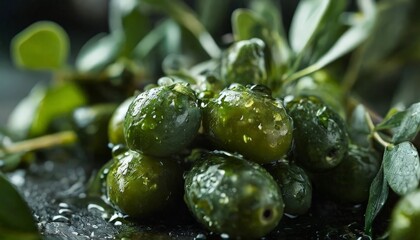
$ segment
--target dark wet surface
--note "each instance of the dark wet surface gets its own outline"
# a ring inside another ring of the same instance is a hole
[[[28,170],[18,170],[8,175],[11,181],[18,186],[32,209],[40,230],[45,239],[123,239],[174,239],[178,240],[207,239],[228,239],[227,235],[212,234],[207,232],[194,222],[188,212],[182,207],[175,213],[165,213],[155,217],[166,220],[138,222],[124,218],[106,205],[102,199],[97,197],[86,197],[86,184],[91,175],[91,163],[77,159],[61,152],[54,152],[48,155],[49,160],[39,160],[30,166]],[[370,239],[363,232],[363,221],[364,205],[355,205],[345,206],[325,201],[320,201],[316,199],[310,213],[300,217],[284,216],[279,225],[275,230],[263,239]]]

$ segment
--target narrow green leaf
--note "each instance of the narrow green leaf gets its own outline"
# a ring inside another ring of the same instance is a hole
[[[411,8],[415,0],[394,1],[396,0],[385,0],[383,1],[379,1],[377,5],[377,19],[373,28],[365,49],[363,58],[363,67],[368,67],[378,62],[388,55],[396,46],[401,38],[403,37],[403,31],[407,26],[408,21]]]
[[[140,60],[142,60],[163,40],[166,35],[167,31],[168,33],[168,28],[172,26],[172,20],[168,19],[167,19],[155,26],[153,30],[152,30],[137,44],[132,53],[133,58]]]
[[[32,89],[28,95],[20,101],[9,116],[7,124],[7,128],[16,135],[17,139],[23,139],[27,138],[38,108],[42,100],[45,96],[47,89],[43,84],[36,84]]]
[[[179,24],[184,27],[191,32],[201,45],[201,47],[205,50],[207,54],[213,58],[217,58],[221,55],[221,51],[219,47],[212,37],[208,32],[203,25],[198,19],[196,15],[192,9],[185,3],[181,1],[177,0],[143,0],[144,2],[156,7],[163,11],[173,19]]]
[[[235,41],[246,40],[254,38],[262,39],[266,44],[268,52],[268,63],[269,79],[279,79],[287,66],[290,55],[290,50],[284,38],[282,38],[276,29],[271,29],[268,23],[261,17],[252,11],[244,9],[236,9],[232,15],[232,27]]]
[[[405,115],[402,119],[400,124],[394,134],[392,141],[395,143],[400,143],[400,142],[413,140],[417,135],[420,130],[420,103],[415,103],[408,108]]]
[[[37,70],[56,70],[63,67],[67,58],[69,50],[69,40],[65,30],[55,23],[47,21],[40,21],[31,25],[15,36],[12,40],[11,46],[12,58],[17,66],[28,69]]]
[[[419,184],[420,174],[420,162],[418,153],[416,149],[411,142],[403,142],[394,146],[390,146],[385,149],[383,160],[384,175],[389,185],[394,192],[400,195],[404,195],[412,191],[417,188]]]
[[[354,143],[361,146],[367,147],[371,146],[368,138],[370,131],[368,123],[366,119],[366,112],[367,114],[365,107],[361,104],[360,104],[356,106],[356,107],[352,113],[352,114],[349,120],[349,133],[350,137],[353,142]]]
[[[365,217],[365,224],[364,228],[366,233],[370,235],[372,234],[372,225],[374,220],[384,205],[388,197],[389,191],[387,182],[386,182],[383,170],[383,165],[381,167],[371,184],[369,192],[369,196],[368,203],[366,208]]]
[[[382,122],[376,126],[375,130],[394,129],[394,134],[392,140],[393,143],[399,143],[405,141],[410,141],[414,139],[417,135],[420,130],[420,103],[413,104],[407,109],[403,111],[398,111],[395,109],[391,109],[390,111]]]
[[[0,171],[7,172],[15,170],[20,164],[22,161],[22,159],[26,153],[24,151],[23,153],[9,154],[5,156],[1,156],[0,154]],[[0,145],[0,150],[2,149]]]
[[[76,59],[76,67],[78,71],[85,72],[99,72],[103,70],[117,59],[121,52],[123,48],[123,38],[120,32],[116,32],[116,33],[108,35],[102,33],[95,36],[88,41],[80,50]]]
[[[373,23],[373,19],[366,19],[357,25],[352,27],[343,34],[325,55],[318,60],[315,64],[320,68],[325,66],[348,53],[360,45],[364,41],[366,40],[369,35],[372,28]]]
[[[306,47],[313,37],[317,30],[321,27],[320,23],[323,17],[332,1],[328,0],[302,0],[299,4],[293,17],[290,29],[290,43],[292,48],[296,53],[300,53]]]
[[[396,108],[391,108],[386,115],[382,121],[382,122],[375,126],[375,130],[379,130],[390,129],[398,127],[401,123],[402,119],[405,117],[406,113],[405,111],[400,111]]]
[[[252,1],[251,2],[250,7],[256,15],[263,19],[266,24],[270,30],[277,32],[283,39],[287,39],[282,19],[281,10],[281,9],[280,5],[274,3],[273,1],[269,0],[254,0]]]
[[[0,171],[0,235],[1,239],[42,239],[39,233],[31,211],[26,203],[15,188],[12,185]]]
[[[149,20],[141,10],[140,6],[139,1],[135,0],[111,0],[110,3],[109,24],[111,33],[114,34],[121,31],[124,38],[124,46],[122,52],[123,56],[129,56],[134,48],[138,43],[149,31],[151,27]]]
[[[356,22],[356,23],[340,36],[340,37],[330,49],[319,59],[313,64],[293,74],[286,79],[285,82],[289,82],[302,77],[310,74],[321,69],[339,58],[352,51],[367,39],[370,35],[375,22],[376,17],[375,6],[372,0],[358,0],[359,4],[363,14]]]
[[[199,0],[195,2],[197,7],[196,7],[199,17],[199,19],[205,27],[211,33],[220,33],[223,28],[225,24],[229,19],[229,7],[233,0],[210,0],[212,1],[204,0]]]
[[[30,130],[30,136],[37,136],[45,134],[52,121],[58,117],[67,115],[71,113],[76,108],[84,105],[87,103],[87,99],[85,95],[78,86],[72,83],[65,83],[67,84],[58,85],[53,87],[49,89],[40,104]]]
[[[68,114],[76,108],[86,104],[87,100],[85,95],[74,83],[67,83],[55,86],[48,89],[40,85],[35,86],[29,95],[21,101],[9,117],[8,124],[9,129],[14,132],[19,133],[19,137],[24,138],[37,136],[45,134],[52,121],[58,117]]]

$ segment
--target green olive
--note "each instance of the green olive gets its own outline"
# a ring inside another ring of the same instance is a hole
[[[343,119],[326,105],[318,98],[314,97],[299,97],[287,103],[286,108],[293,120],[294,126],[293,136],[295,145],[294,152],[299,164],[308,169],[314,171],[320,171],[330,169],[338,165],[344,157],[347,151],[349,142],[347,130]]]
[[[231,83],[249,84],[267,84],[267,75],[264,56],[265,43],[262,40],[255,38],[248,40],[244,40],[234,43],[224,54],[221,60],[221,65],[220,69],[221,73],[221,77],[226,83],[228,87]]]
[[[308,176],[305,171],[294,163],[282,162],[276,162],[276,163],[268,165],[267,168],[275,180],[279,185],[281,190],[283,199],[285,204],[284,212],[293,215],[301,215],[307,212],[311,206],[312,198],[312,185],[310,180]]]
[[[231,238],[255,239],[263,236],[270,232],[278,223],[282,217],[284,205],[278,185],[267,171],[257,164],[232,155],[220,152],[212,152],[204,155],[199,161],[195,162],[194,166],[187,174],[185,180],[185,202],[196,219],[207,228],[212,231],[219,233],[227,233]]]
[[[344,159],[338,166],[328,171],[316,174],[314,174],[314,182],[316,187],[326,196],[330,196],[334,199],[342,202],[359,203],[366,201],[368,199],[370,186],[379,169],[379,159],[376,153],[371,150],[362,148],[354,145],[350,145],[348,152]]]
[[[224,90],[215,98],[211,99],[203,109],[203,123],[204,131],[217,146],[232,152],[236,152],[243,155],[247,159],[260,163],[266,163],[281,159],[290,149],[292,141],[292,120],[287,114],[280,100],[272,98],[269,89],[261,85],[255,85],[249,88],[239,84],[233,84],[229,88]]]
[[[121,144],[125,144],[124,132],[123,131],[124,127],[123,127],[125,116],[128,110],[129,106],[134,99],[134,97],[130,97],[120,104],[114,112],[109,122],[108,127],[108,136],[109,142],[113,144],[114,145]]]
[[[124,121],[124,133],[127,144],[130,149],[141,151],[145,154],[153,156],[169,156],[185,148],[194,138],[197,134],[201,123],[201,110],[199,106],[194,92],[187,86],[181,83],[176,83],[169,85],[161,86],[147,90],[136,97],[130,105]]]
[[[393,210],[391,222],[390,227],[390,231],[389,240],[398,240],[402,239],[407,240],[420,240],[420,189],[415,191],[403,197],[397,204]]]
[[[106,182],[107,188],[107,195],[111,203],[120,211],[134,218],[147,218],[156,213],[164,211],[176,198],[182,196],[182,170],[178,163],[173,159],[159,158],[144,155],[135,151],[130,150],[115,157],[114,158],[114,163],[111,167],[107,176]]]

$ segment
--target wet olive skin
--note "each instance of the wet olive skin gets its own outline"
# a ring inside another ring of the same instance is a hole
[[[108,127],[108,136],[109,142],[115,145],[121,144],[125,144],[125,140],[124,136],[123,127],[125,116],[129,106],[134,99],[133,97],[130,97],[120,104],[114,112],[109,122]]]
[[[420,190],[417,190],[403,197],[397,204],[393,210],[392,215],[390,227],[390,231],[389,240],[398,240],[402,239],[413,240],[420,240]]]
[[[228,87],[231,83],[239,83],[244,85],[249,84],[267,84],[267,76],[264,55],[265,44],[262,40],[255,38],[248,40],[244,40],[234,43],[230,48],[225,51],[221,60],[221,77]]]
[[[130,150],[115,157],[114,158],[114,163],[110,168],[109,172],[106,179],[107,195],[110,201],[117,209],[133,218],[145,218],[150,217],[154,214],[162,211],[172,203],[176,197],[182,195],[182,171],[178,163],[172,159],[159,158],[147,156],[137,152]]]
[[[222,91],[217,97],[210,100],[203,110],[203,123],[204,131],[215,144],[217,147],[242,154],[245,158],[258,163],[268,163],[280,159],[289,151],[292,141],[292,120],[287,114],[280,100],[276,100],[271,97],[270,93],[264,92],[264,88],[258,85],[249,88],[239,84],[234,84]]]
[[[352,145],[350,145],[348,153],[340,164],[336,167],[328,171],[320,173],[314,175],[314,182],[317,189],[325,196],[329,196],[338,201],[352,203],[360,203],[365,201],[368,199],[370,186],[380,167],[380,162],[376,153],[375,153],[370,150]]]
[[[344,157],[347,151],[349,142],[347,130],[344,122],[342,118],[317,98],[315,97],[299,97],[287,103],[286,106],[287,111],[293,120],[294,126],[293,136],[294,140],[294,153],[299,164],[308,170],[319,171],[330,169],[338,165]]]
[[[189,144],[197,134],[201,121],[201,111],[199,107],[194,92],[184,84],[178,83],[170,85],[161,86],[147,90],[136,97],[130,105],[124,121],[124,134],[127,144],[130,149],[141,151],[148,155],[161,157],[164,156],[169,156],[181,150]]]
[[[219,233],[227,233],[231,238],[254,239],[264,236],[276,226],[282,217],[284,205],[279,187],[267,171],[257,164],[244,160],[244,159],[218,152],[213,152],[204,155],[202,159],[195,163],[192,169],[187,173],[185,181],[185,193],[184,198],[188,207],[198,221],[210,230]]]
[[[266,166],[267,169],[273,177],[280,187],[282,194],[283,199],[285,206],[284,212],[293,215],[301,215],[307,212],[311,206],[312,198],[312,184],[308,176],[305,171],[294,163],[280,162],[279,162]]]

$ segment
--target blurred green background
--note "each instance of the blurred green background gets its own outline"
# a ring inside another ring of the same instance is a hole
[[[75,55],[82,45],[86,41],[97,33],[108,31],[107,15],[108,9],[108,0],[4,0],[0,0],[0,125],[4,125],[7,121],[8,116],[20,99],[27,95],[33,85],[40,81],[48,81],[51,77],[50,73],[46,72],[32,71],[17,69],[10,60],[10,44],[11,40],[15,35],[34,22],[42,20],[50,20],[55,22],[62,26],[67,32],[70,37],[71,51],[70,61],[69,65],[73,63]]]

